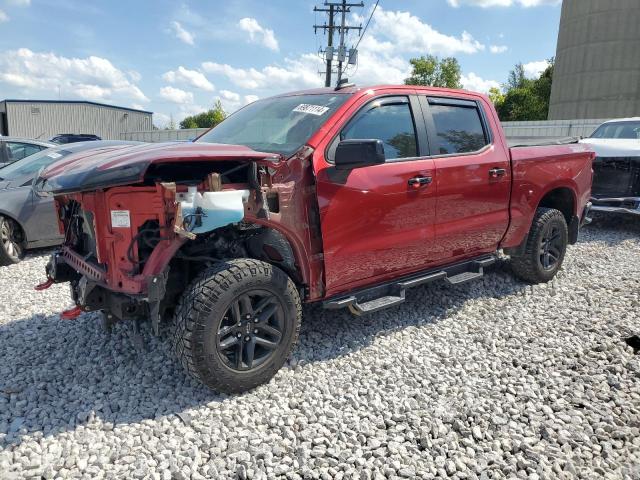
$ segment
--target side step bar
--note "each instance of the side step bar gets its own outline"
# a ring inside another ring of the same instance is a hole
[[[376,312],[386,308],[395,306],[404,302],[406,289],[439,280],[443,280],[452,285],[456,285],[480,278],[484,275],[484,269],[497,261],[495,255],[456,264],[440,269],[412,275],[396,281],[386,283],[360,290],[350,295],[337,297],[323,302],[323,308],[328,309],[348,308],[352,313],[359,316],[364,314]]]

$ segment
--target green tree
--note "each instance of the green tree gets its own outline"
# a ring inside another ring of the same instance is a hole
[[[226,118],[227,114],[224,110],[220,101],[221,100],[217,100],[214,106],[207,111],[194,115],[186,117],[180,122],[180,129],[201,128],[210,128],[220,123]]]
[[[498,108],[504,101],[505,97],[500,88],[496,87],[493,87],[489,90],[488,95],[490,99],[496,108]]]
[[[504,92],[490,92],[490,97],[494,103],[502,121],[516,121],[547,120],[548,114],[554,68],[554,59],[549,59],[549,65],[537,79],[526,78],[522,64],[517,64],[510,73],[507,82],[504,86]]]
[[[524,67],[522,63],[519,63],[515,65],[514,69],[510,71],[506,86],[507,89],[509,90],[521,88],[525,88],[528,81],[526,77]]]
[[[456,58],[448,57],[440,59],[436,56],[430,55],[409,59],[412,66],[412,74],[404,80],[406,85],[417,85],[454,88],[462,88],[461,81],[461,70],[460,65]]]

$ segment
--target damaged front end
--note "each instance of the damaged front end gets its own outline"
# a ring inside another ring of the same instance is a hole
[[[594,176],[592,191],[592,211],[613,212],[640,215],[640,156],[626,156],[624,157],[596,157],[593,164]]]
[[[48,281],[38,287],[45,288],[51,283],[69,282],[75,307],[65,313],[69,319],[85,311],[103,311],[109,324],[122,320],[136,320],[149,317],[157,334],[161,319],[171,314],[185,287],[207,266],[232,258],[251,257],[264,259],[279,266],[302,285],[310,284],[309,266],[299,259],[322,251],[317,228],[311,233],[310,210],[301,206],[315,204],[306,200],[313,194],[312,178],[308,164],[312,150],[306,147],[286,161],[279,155],[257,152],[245,147],[222,145],[145,147],[136,147],[127,153],[93,159],[93,163],[78,165],[68,162],[64,168],[56,165],[41,174],[34,184],[37,194],[55,194],[60,227],[65,236],[64,244],[53,253],[46,270]],[[102,177],[105,183],[97,185],[94,176]],[[118,177],[118,170],[126,175]]]

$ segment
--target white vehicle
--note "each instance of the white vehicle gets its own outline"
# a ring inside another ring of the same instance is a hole
[[[592,193],[593,211],[618,212],[640,215],[640,117],[635,118],[617,119],[606,122],[599,126],[590,137],[580,141],[591,145],[597,156],[593,163],[594,174]]]

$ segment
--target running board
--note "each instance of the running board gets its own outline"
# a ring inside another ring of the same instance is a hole
[[[386,308],[396,306],[404,302],[406,289],[443,279],[448,283],[454,285],[465,283],[483,276],[485,268],[495,263],[497,257],[492,256],[456,264],[437,270],[433,270],[403,278],[397,281],[385,283],[357,291],[351,295],[338,297],[323,302],[323,308],[328,309],[348,308],[355,315],[361,315],[376,312]]]

